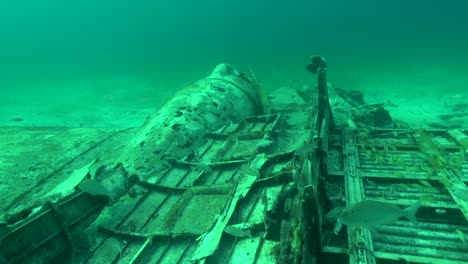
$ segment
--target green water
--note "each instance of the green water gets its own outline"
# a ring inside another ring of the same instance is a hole
[[[141,0],[90,1],[25,0],[0,3],[0,93],[0,125],[40,125],[93,126],[136,125],[151,109],[160,105],[177,90],[207,75],[216,64],[223,62],[232,64],[245,71],[251,66],[260,82],[269,90],[285,87],[298,88],[311,82],[314,78],[304,70],[310,55],[319,54],[328,59],[330,82],[339,87],[362,90],[369,94],[412,96],[439,96],[443,93],[466,94],[468,79],[468,21],[466,1],[265,1],[206,1],[171,1]],[[11,119],[18,117],[25,119],[19,123],[12,123]]]

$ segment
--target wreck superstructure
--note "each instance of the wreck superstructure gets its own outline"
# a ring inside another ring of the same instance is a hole
[[[464,263],[468,263],[466,236],[468,232],[467,202],[453,194],[456,189],[463,189],[468,176],[467,147],[467,130],[418,130],[394,126],[378,127],[392,123],[388,116],[382,115],[383,105],[365,105],[347,94],[342,95],[368,125],[355,126],[359,120],[342,120],[330,106],[325,59],[315,56],[308,68],[316,78],[317,90],[272,94],[271,107],[265,105],[266,99],[257,82],[226,64],[218,65],[211,75],[184,89],[147,119],[142,127],[116,131],[110,130],[88,130],[90,138],[79,139],[85,147],[47,171],[47,180],[39,179],[24,193],[14,195],[3,208],[5,214],[1,232],[0,259],[6,263],[373,263]],[[343,227],[339,220],[339,208],[368,198],[406,206],[420,200],[423,206],[417,214],[419,226],[403,220],[381,227],[373,232],[361,227]],[[76,190],[82,179],[92,179],[106,188],[113,194],[112,200],[104,195]],[[41,132],[55,137],[68,136],[74,131],[55,132],[44,129],[40,131],[23,130],[24,135]]]

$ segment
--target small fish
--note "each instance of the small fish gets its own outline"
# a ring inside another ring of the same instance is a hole
[[[344,209],[344,207],[342,206],[338,206],[334,208],[333,209],[326,213],[325,218],[325,222],[328,223],[335,223],[342,213]]]
[[[391,145],[390,144],[389,149],[393,151],[397,151],[399,150],[395,147],[397,146],[393,146]]]
[[[265,138],[264,138],[259,141],[258,142],[255,147],[258,148],[265,148],[271,146],[273,143],[273,141],[269,139]]]
[[[433,195],[424,195],[420,197],[421,201],[423,201],[427,203],[435,203],[437,201],[435,196]]]
[[[115,238],[112,237],[105,240],[100,249],[107,253],[106,256],[114,256],[119,255],[119,258],[123,257],[122,256],[123,246],[122,242]]]
[[[419,182],[424,186],[420,186],[422,187],[421,190],[429,191],[437,193],[439,193],[439,189],[431,185],[430,182],[429,182],[425,180],[419,180]]]
[[[398,105],[394,103],[389,100],[383,104],[386,106],[389,107],[398,107]]]
[[[457,238],[459,238],[463,244],[466,244],[466,240],[465,235],[460,229],[456,229],[455,231]]]
[[[358,128],[355,122],[353,122],[355,121],[351,119],[347,119],[346,122],[346,123],[351,130],[356,131]]]
[[[17,118],[13,118],[8,121],[16,122],[20,122],[24,121],[24,119],[20,117],[15,117]]]
[[[286,214],[290,212],[292,205],[292,200],[290,196],[288,196],[285,201],[284,204],[284,211]]]
[[[200,163],[196,164],[193,168],[195,171],[208,173],[212,171],[212,169],[210,165],[211,164],[205,163]]]
[[[370,181],[367,177],[366,181],[367,185],[373,187],[373,188],[377,188],[378,186],[379,185],[375,182],[371,180]]]
[[[294,155],[295,156],[300,157],[300,160],[305,159],[306,159],[309,154],[316,148],[316,145],[314,144],[307,144],[295,150]]]
[[[468,190],[466,189],[459,188],[455,188],[452,193],[457,198],[466,202],[468,202]]]
[[[250,229],[249,228],[245,228],[244,229],[243,224],[237,224],[235,225],[229,225],[225,227],[224,232],[233,236],[238,237],[252,237],[252,233]]]
[[[93,196],[105,196],[109,198],[113,201],[113,198],[110,193],[108,189],[101,183],[95,180],[91,179],[85,179],[77,186],[80,190]]]
[[[435,188],[426,180],[419,180],[420,183],[425,186],[431,188]]]
[[[368,228],[372,228],[380,225],[391,224],[402,218],[408,218],[412,223],[417,224],[417,221],[415,215],[420,206],[421,202],[419,201],[405,209],[401,209],[398,205],[374,200],[364,200],[344,209],[340,217],[342,223],[349,226],[360,226]]]
[[[442,214],[446,215],[447,214],[447,210],[439,208],[437,208],[433,211],[437,214]]]
[[[407,189],[412,187],[408,184],[404,183],[399,183],[397,184],[392,185],[392,188],[394,185],[396,189]]]
[[[292,177],[297,189],[301,193],[303,192],[304,184],[303,180],[301,179],[301,175],[298,169],[294,168],[293,170],[292,168]]]
[[[315,184],[316,180],[317,179],[313,179],[312,168],[311,163],[309,159],[305,159],[302,166],[301,173],[301,178],[305,186],[309,185],[310,184]]]

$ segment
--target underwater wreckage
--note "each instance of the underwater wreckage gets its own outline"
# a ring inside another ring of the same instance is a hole
[[[359,92],[336,89],[334,97],[342,101],[345,111],[335,111],[331,107],[326,75],[326,64],[324,58],[315,55],[307,68],[317,79],[317,89],[295,91],[267,96],[257,82],[226,64],[218,65],[211,75],[182,90],[146,120],[143,127],[124,129],[50,128],[0,128],[3,147],[1,169],[3,184],[9,183],[17,188],[2,188],[2,216],[0,226],[0,263],[352,263],[468,263],[468,191],[467,130],[434,130],[410,129],[393,120],[382,104],[366,105]],[[348,215],[342,222],[343,210]],[[413,223],[403,217],[415,218]]]

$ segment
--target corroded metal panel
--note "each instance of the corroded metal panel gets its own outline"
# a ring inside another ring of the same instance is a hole
[[[468,165],[465,146],[453,138],[449,132],[440,130],[426,131],[396,129],[390,130],[356,131],[355,143],[357,155],[351,155],[358,160],[353,162],[358,173],[354,175],[362,184],[363,198],[408,206],[420,201],[422,206],[417,215],[419,222],[416,226],[407,221],[399,220],[393,224],[380,226],[370,233],[376,259],[385,259],[398,261],[403,260],[418,263],[468,263],[466,236],[468,235],[468,224],[464,212],[465,202],[452,191],[462,182],[467,180],[468,174],[466,169]],[[337,200],[342,199],[333,192],[350,187],[348,182],[343,180],[343,175],[349,175],[349,169],[346,169],[346,160],[350,159],[350,153],[345,149],[343,155],[335,154],[329,160],[330,174],[329,185],[329,196]],[[339,240],[343,238],[341,232],[330,239],[325,248],[326,252],[334,254],[345,254],[350,253],[343,245],[339,246]],[[338,151],[340,145],[339,140],[332,140],[329,148]],[[345,143],[349,142],[352,135],[340,133]],[[467,136],[467,132],[462,130],[463,138]]]

